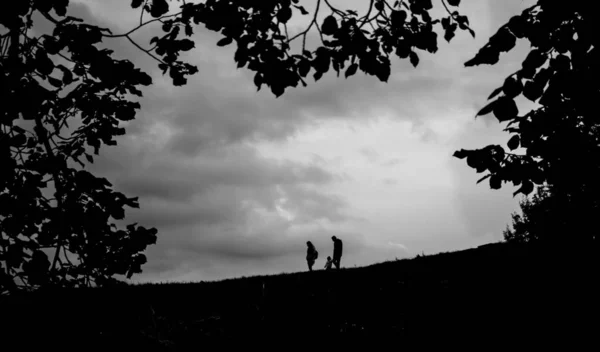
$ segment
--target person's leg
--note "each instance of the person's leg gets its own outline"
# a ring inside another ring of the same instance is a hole
[[[339,269],[340,263],[340,258],[336,257],[333,260],[333,264],[335,265],[336,269]]]
[[[309,271],[312,271],[312,267],[314,263],[315,262],[309,261],[308,262]]]

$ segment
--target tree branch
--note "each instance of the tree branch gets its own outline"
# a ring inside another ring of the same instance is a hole
[[[144,0],[144,2],[142,6],[140,17],[140,26],[142,26],[143,20],[143,16],[145,9],[146,3],[147,5],[147,0]]]
[[[343,17],[347,16],[346,15],[345,13],[334,7],[330,4],[328,0],[324,0],[325,2],[328,6],[333,12],[338,14]]]
[[[127,32],[122,34],[103,34],[104,37],[113,38],[127,37],[131,34],[143,27],[151,23],[164,20],[164,19],[174,17],[180,15],[184,11],[180,11],[180,12],[174,14],[168,15],[153,19],[141,24]]]
[[[370,0],[369,8],[367,14],[362,18],[364,19],[362,23],[358,28],[361,29],[367,22],[371,22],[367,20],[369,16],[372,11],[372,9],[374,5],[374,0]]]
[[[157,61],[164,64],[169,65],[159,58],[155,56],[151,53],[151,50],[147,50],[143,48],[134,41],[134,40],[130,38],[132,37],[126,36],[127,39],[139,49],[144,52],[151,57]]]
[[[445,0],[441,0],[442,3],[449,15],[454,19],[454,17],[447,5]]]
[[[317,0],[317,3],[314,16],[307,29],[303,32],[299,33],[292,38],[287,41],[288,45],[290,43],[297,38],[301,36],[303,36],[303,47],[302,49],[304,52],[305,48],[306,40],[306,36],[309,31],[312,27],[313,25],[317,23],[316,20],[319,10],[321,2],[321,0]]]

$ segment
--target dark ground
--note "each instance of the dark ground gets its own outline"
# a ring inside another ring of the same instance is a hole
[[[140,285],[109,289],[90,289],[1,300],[2,345],[42,343],[45,351],[57,346],[85,344],[96,347],[107,346],[140,350],[197,350],[211,338],[284,339],[295,341],[308,338],[361,337],[418,342],[423,347],[443,341],[459,343],[473,340],[513,342],[549,340],[559,336],[580,341],[600,336],[599,311],[598,257],[588,253],[570,251],[566,249],[549,251],[531,247],[494,244],[473,249],[378,264],[367,267],[328,272],[321,271],[228,280],[222,282]]]

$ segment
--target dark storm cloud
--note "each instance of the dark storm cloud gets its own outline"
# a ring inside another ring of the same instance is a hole
[[[308,222],[322,217],[333,222],[345,220],[343,210],[347,205],[342,199],[307,187],[312,186],[326,186],[336,179],[336,176],[313,164],[301,164],[288,161],[272,161],[261,157],[249,149],[232,147],[232,151],[219,153],[215,152],[213,158],[177,159],[168,156],[152,155],[151,160],[145,156],[134,156],[123,153],[114,153],[112,160],[114,169],[108,172],[102,170],[102,166],[94,165],[99,173],[108,176],[118,190],[128,195],[140,197],[141,210],[131,211],[128,220],[136,221],[145,226],[155,226],[163,233],[171,229],[200,225],[205,226],[235,224],[243,224],[257,206],[268,211],[276,211],[276,206],[280,199],[285,199],[284,208],[294,213],[299,222]]]
[[[316,184],[326,184],[335,180],[336,176],[313,164],[301,164],[288,161],[279,161],[265,159],[246,148],[232,148],[231,150],[211,156],[206,154],[201,157],[189,159],[185,158],[177,158],[171,155],[155,155],[144,166],[138,165],[132,160],[129,169],[118,172],[115,176],[115,182],[116,186],[126,192],[137,194],[141,196],[166,199],[173,201],[188,201],[195,196],[218,186],[251,187],[262,189],[277,185]]]
[[[497,73],[489,73],[489,67],[465,69],[460,65],[476,52],[466,53],[459,49],[445,49],[434,55],[422,54],[418,69],[413,68],[407,60],[392,59],[392,76],[387,84],[361,73],[347,80],[330,72],[317,83],[309,79],[309,86],[288,89],[282,97],[276,99],[266,87],[257,92],[252,80],[254,73],[245,69],[235,70],[234,47],[219,48],[215,44],[222,36],[199,27],[196,31],[196,49],[183,57],[199,67],[199,73],[191,77],[185,87],[173,87],[168,77],[162,76],[152,59],[123,40],[109,40],[106,44],[115,49],[115,56],[128,58],[152,75],[155,84],[143,90],[142,108],[135,121],[127,123],[127,135],[120,138],[118,147],[105,147],[90,169],[106,177],[128,196],[139,196],[141,209],[129,211],[127,221],[159,228],[158,243],[148,249],[149,264],[144,267],[146,278],[181,274],[196,270],[199,277],[216,277],[227,270],[243,275],[263,262],[276,258],[287,265],[279,270],[302,268],[306,240],[314,241],[323,259],[331,248],[331,235],[335,234],[344,240],[344,253],[360,253],[368,247],[362,234],[321,227],[318,222],[342,223],[350,218],[346,213],[348,205],[344,199],[330,194],[325,190],[343,177],[326,170],[330,161],[316,155],[309,164],[267,159],[254,150],[251,144],[257,141],[284,141],[314,122],[336,119],[368,120],[384,114],[418,123],[455,109],[480,108],[498,80],[514,67],[501,63]],[[462,210],[471,233],[477,235],[501,224],[494,215],[508,206],[505,198],[486,203],[486,198],[469,191],[474,187],[472,169],[455,163],[453,170],[457,177],[456,203]],[[81,17],[93,20],[93,14],[83,5],[71,2],[71,8]],[[158,27],[135,34],[139,43],[146,44]],[[119,27],[119,18],[100,21],[102,27]],[[278,206],[293,214],[291,222],[277,211]],[[380,162],[393,166],[403,161],[381,158]],[[503,18],[497,17],[494,27],[501,25],[507,14],[503,12]],[[495,8],[505,3],[491,1]],[[435,140],[435,133],[430,129],[429,137]],[[383,180],[391,187],[393,179]],[[115,5],[111,2],[101,6]]]
[[[146,198],[141,198],[141,211],[131,211],[127,218],[129,222],[138,222],[142,225],[148,227],[156,227],[159,231],[160,236],[168,236],[168,231],[174,229],[192,226],[211,226],[224,224],[232,222],[239,222],[244,217],[244,213],[232,202],[213,200],[207,199],[200,204],[194,204],[167,202],[153,201]]]

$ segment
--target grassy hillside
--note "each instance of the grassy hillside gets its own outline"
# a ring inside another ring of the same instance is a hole
[[[390,337],[398,341],[414,340],[425,346],[440,338],[461,342],[478,338],[512,340],[577,333],[580,339],[598,332],[598,292],[597,257],[584,253],[549,251],[526,246],[511,246],[502,243],[483,246],[473,249],[382,263],[365,267],[329,272],[323,271],[252,277],[204,283],[147,284],[107,289],[86,289],[7,299],[2,301],[2,331],[10,340],[19,341],[35,335],[48,347],[60,341],[84,341],[95,346],[121,346],[129,344],[137,349],[160,348],[187,350],[202,343],[211,337],[254,337],[279,338],[332,337],[337,335]]]

